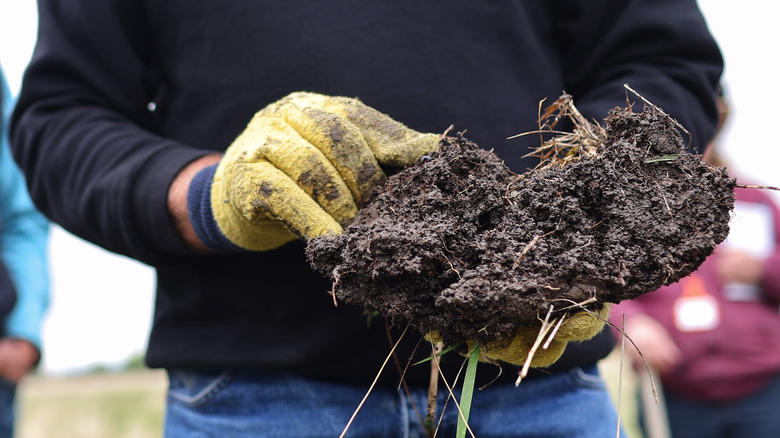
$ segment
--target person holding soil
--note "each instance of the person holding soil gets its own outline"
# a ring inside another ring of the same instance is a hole
[[[30,198],[22,175],[12,157],[7,138],[7,124],[13,105],[12,97],[4,76],[0,70],[0,106],[2,113],[0,120],[0,367],[0,437],[12,437],[15,423],[15,403],[17,383],[37,365],[41,356],[41,331],[44,314],[48,306],[49,280],[47,250],[49,223],[36,209]]]
[[[658,373],[665,400],[663,413],[667,422],[661,426],[676,438],[776,437],[780,428],[780,420],[776,408],[780,402],[780,263],[780,209],[768,194],[761,190],[737,187],[734,211],[729,236],[695,272],[676,283],[614,306],[611,321],[620,327],[625,316],[625,330],[640,350],[632,349],[632,358],[639,373],[645,373],[644,363]],[[727,164],[717,149],[717,136],[702,158],[709,164],[722,167]],[[649,432],[658,426],[648,418],[649,411],[656,408],[652,404],[642,409],[640,422],[648,437],[654,438]],[[719,97],[721,126],[725,123],[729,107],[725,98]],[[739,184],[751,184],[737,175]]]
[[[146,358],[148,366],[168,369],[170,381],[166,419],[166,436],[339,436],[397,340],[402,339],[390,364],[348,428],[347,436],[424,436],[430,365],[412,365],[430,355],[426,342],[381,319],[344,304],[334,305],[330,282],[309,268],[304,252],[305,239],[340,232],[387,174],[428,154],[451,124],[485,149],[492,149],[517,173],[538,164],[526,155],[536,139],[507,140],[511,135],[536,129],[538,102],[569,92],[586,118],[603,119],[611,108],[626,104],[625,82],[674,117],[691,132],[693,149],[712,134],[717,116],[712,96],[722,71],[722,56],[693,0],[635,1],[474,3],[366,2],[148,2],[39,0],[40,34],[12,125],[15,156],[29,176],[31,191],[46,213],[71,232],[101,246],[155,266],[158,280],[155,315]],[[570,342],[557,363],[532,373],[516,388],[516,366],[488,364],[478,367],[478,390],[472,402],[469,424],[476,436],[600,437],[613,434],[617,418],[595,364],[613,348],[612,336],[605,330],[587,342]],[[450,402],[438,426],[440,436],[453,436],[459,414]],[[452,382],[463,360],[456,354],[442,357],[443,374]],[[439,413],[448,393],[439,391]]]

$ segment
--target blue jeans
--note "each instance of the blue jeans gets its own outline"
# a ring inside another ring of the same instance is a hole
[[[170,386],[168,394],[165,433],[170,438],[191,437],[339,437],[369,386],[341,384],[310,379],[286,373],[262,372],[241,369],[207,372],[169,371]],[[502,437],[532,437],[601,438],[615,436],[617,419],[614,407],[594,364],[568,373],[524,381],[517,387],[511,384],[495,384],[474,393],[469,424],[477,438]],[[377,387],[371,393],[348,430],[347,437],[395,437],[422,438],[426,436],[418,416],[404,391]],[[455,437],[458,413],[453,401],[448,401],[437,437]],[[414,403],[423,417],[426,409],[427,389],[415,388],[412,393]],[[440,391],[437,404],[440,414],[448,393]]]
[[[667,392],[666,397],[666,403],[672,435],[676,438],[739,438],[743,437],[758,438],[775,438],[780,437],[780,374],[774,380],[757,393],[735,402],[721,403],[693,401],[681,398]]]
[[[9,438],[13,437],[15,414],[15,395],[17,385],[4,379],[0,378],[0,438]]]

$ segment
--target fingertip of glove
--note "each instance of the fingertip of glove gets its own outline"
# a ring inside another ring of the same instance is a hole
[[[498,342],[483,347],[482,353],[487,357],[494,360],[498,360],[516,365],[524,365],[529,355],[536,337],[529,332],[527,333],[519,333],[509,340]],[[543,368],[552,365],[562,356],[568,342],[554,339],[545,347],[541,346],[535,351],[531,360],[530,366],[534,368]]]
[[[556,335],[556,339],[571,341],[581,341],[589,339],[598,334],[603,328],[609,315],[610,307],[610,303],[605,303],[601,309],[595,312],[587,311],[583,310],[575,314],[564,321]]]

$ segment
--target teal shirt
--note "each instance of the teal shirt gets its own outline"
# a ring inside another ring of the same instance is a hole
[[[13,104],[13,99],[4,77],[0,71],[0,79],[2,83],[2,117],[0,121],[0,255],[16,288],[17,298],[15,306],[4,322],[6,336],[24,339],[41,349],[41,331],[42,321],[49,304],[49,276],[47,250],[49,223],[42,214],[37,211],[31,200],[22,174],[11,156],[7,126]]]

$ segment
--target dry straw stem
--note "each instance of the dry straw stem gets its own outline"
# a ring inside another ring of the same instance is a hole
[[[617,419],[616,438],[620,438],[620,425],[621,421],[622,399],[623,370],[624,361],[625,341],[625,335],[621,339],[620,362],[619,367],[618,382]],[[624,313],[621,330],[624,332],[625,324],[625,315]]]
[[[532,361],[538,349],[542,344],[548,334],[554,325],[556,327],[557,319],[550,320],[550,316],[554,310],[554,306],[550,305],[547,313],[543,321],[535,341],[528,353],[527,357],[515,383],[515,386],[519,386],[521,382],[527,375]],[[544,344],[549,345],[550,340]],[[550,338],[556,334],[554,333]]]
[[[769,190],[780,191],[780,187],[774,186],[753,185],[737,184],[736,187],[744,188],[749,189],[764,189]]]
[[[542,323],[534,343],[528,354],[515,383],[517,387],[527,375],[534,357],[540,347],[544,350],[548,349],[564,321],[568,318],[570,314],[569,309],[578,308],[598,317],[595,313],[588,310],[585,306],[597,301],[594,296],[580,303],[574,303],[566,307],[557,309],[551,304],[544,319],[540,319]],[[551,315],[556,312],[564,312],[561,316],[556,318],[550,319]]]
[[[434,353],[431,358],[431,362],[435,362],[435,366],[432,366],[432,370],[435,368],[448,390],[448,396],[442,409],[442,414],[439,419],[434,430],[425,430],[431,438],[436,437],[447,407],[449,400],[453,400],[458,411],[459,417],[472,438],[476,438],[469,425],[463,410],[460,405],[451,386],[448,382],[442,371],[438,365],[439,357],[450,350],[441,351],[442,344],[431,341],[431,347]],[[464,366],[469,359],[468,357],[463,363],[460,369],[454,378],[453,385],[457,384]],[[435,397],[432,408],[429,404],[429,415],[431,419],[435,416],[436,406]],[[431,376],[431,386],[433,386],[434,376]],[[468,379],[466,379],[466,384],[468,383]],[[431,389],[429,388],[429,396]],[[428,424],[423,425],[427,427]]]
[[[632,345],[640,356],[650,379],[651,386],[655,402],[659,404],[659,400],[654,378],[650,368],[643,354],[639,348],[623,328],[617,326],[606,319],[603,318],[596,313],[584,307],[581,307],[580,304],[574,304],[575,307],[580,307],[582,310],[603,321],[609,326],[617,330],[625,341],[626,338]],[[568,301],[565,298],[561,300]]]
[[[362,407],[378,381],[381,374],[403,338],[407,331],[410,326],[407,325],[388,355],[385,359],[376,376],[369,389],[364,397],[361,401],[356,409],[353,413],[345,427],[339,437],[339,438],[343,438],[345,436],[356,416]]]
[[[455,395],[450,391],[446,400],[442,408],[442,415],[440,416],[435,429],[433,432],[432,438],[436,437],[441,424],[444,418],[443,414],[446,410],[450,399],[454,399]],[[463,362],[459,370],[454,379],[454,384],[456,384],[459,380],[464,367],[466,365],[467,359],[463,361]]]
[[[534,246],[538,243],[539,240],[552,234],[558,230],[557,227],[556,229],[543,235],[539,235],[533,238],[524,248],[519,255],[515,261],[513,265],[514,268],[517,268],[522,260],[530,250]]]
[[[607,136],[606,131],[597,123],[588,121],[574,105],[572,95],[564,94],[552,104],[547,107],[542,114],[541,109],[544,100],[539,102],[538,130],[528,132],[509,137],[511,139],[531,134],[540,134],[541,145],[525,156],[533,156],[538,157],[542,160],[536,169],[542,169],[557,166],[562,167],[584,156],[594,156],[599,145],[605,141]],[[556,126],[563,120],[568,120],[574,125],[571,132],[556,130]],[[554,136],[548,139],[543,138],[547,133]]]
[[[463,411],[451,386],[444,375],[440,369],[440,376],[446,387],[449,393],[449,397],[455,404],[460,418],[465,424],[465,426],[472,438],[475,438],[474,432],[471,429],[465,416]],[[457,376],[456,381],[457,383]]]
[[[541,109],[545,99],[539,102],[538,117],[538,129],[508,137],[512,139],[531,134],[540,134],[541,145],[525,156],[531,156],[540,158],[540,162],[536,169],[543,169],[555,166],[562,167],[585,156],[595,156],[598,146],[606,141],[607,137],[606,130],[596,121],[588,121],[575,106],[571,95],[565,93],[542,112]],[[642,102],[670,120],[683,132],[688,136],[690,144],[692,138],[690,133],[678,122],[627,84],[623,84],[625,89],[638,97]],[[563,120],[569,120],[573,126],[571,132],[556,130],[556,126]],[[631,105],[626,96],[626,104],[630,109]],[[548,139],[544,139],[545,135],[553,135]],[[755,187],[759,188],[772,188],[770,187]]]
[[[563,322],[570,314],[569,309],[576,308],[589,314],[601,320],[611,327],[619,331],[622,335],[621,356],[621,380],[622,378],[622,365],[624,345],[626,339],[631,343],[641,357],[649,377],[653,395],[656,403],[659,402],[658,395],[654,379],[648,364],[639,348],[625,331],[586,307],[588,305],[597,301],[594,296],[582,302],[576,303],[567,299],[559,299],[571,303],[569,306],[554,310],[553,304],[550,306],[541,326],[536,339],[516,380],[515,385],[518,386],[527,375],[531,363],[536,352],[540,346],[544,349],[548,347]],[[566,312],[558,318],[549,319],[554,312]]]
[[[411,405],[421,424],[425,424],[420,412],[415,404],[408,386],[405,379],[406,372],[411,362],[412,355],[408,359],[406,366],[402,368],[398,359],[397,354],[393,352],[392,355],[398,372],[400,377],[397,390],[400,391],[402,387]],[[385,324],[386,334],[390,345],[394,345],[395,343],[392,338],[389,321],[385,318]],[[417,351],[417,347],[422,339],[420,339],[414,349],[412,354]]]
[[[689,145],[692,141],[692,137],[690,133],[675,119],[671,117],[660,108],[648,100],[643,96],[636,91],[627,84],[624,84],[624,88],[629,91],[635,95],[647,105],[648,105],[669,120],[678,128],[687,135],[689,140]],[[630,108],[631,105],[627,103]],[[628,95],[627,98],[628,101]]]
[[[439,356],[443,349],[443,344],[441,341],[432,343],[432,351],[433,357],[431,361],[431,371],[428,396],[427,414],[423,425],[427,430],[432,425],[436,415],[436,411],[438,391],[438,379],[440,371],[439,366]],[[426,431],[431,435],[431,430]]]

